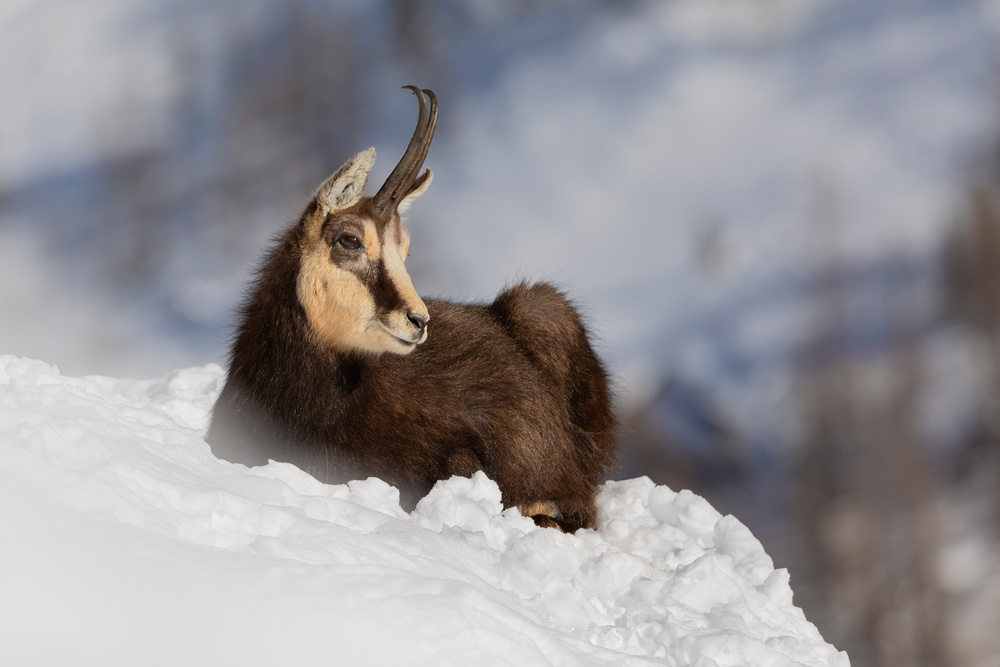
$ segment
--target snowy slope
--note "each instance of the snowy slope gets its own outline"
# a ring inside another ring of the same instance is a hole
[[[0,532],[0,665],[346,664],[848,665],[848,657],[827,644],[793,604],[786,571],[776,569],[751,533],[734,517],[722,517],[702,498],[637,479],[606,484],[600,496],[601,528],[571,536],[538,527],[512,510],[501,511],[497,486],[481,475],[439,483],[410,516],[399,509],[397,490],[375,479],[338,486],[323,485],[291,465],[274,463],[255,470],[214,460],[201,435],[223,374],[218,366],[181,370],[155,381],[63,377],[49,364],[5,355],[0,358]]]

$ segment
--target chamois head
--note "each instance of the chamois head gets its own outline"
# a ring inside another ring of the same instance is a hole
[[[404,265],[409,249],[409,237],[400,216],[431,183],[433,173],[428,169],[418,176],[433,137],[437,119],[437,99],[431,91],[407,86],[419,99],[419,115],[416,128],[403,156],[374,197],[364,197],[364,191],[375,157],[375,149],[369,148],[350,159],[322,184],[300,220],[300,261],[296,290],[313,333],[320,342],[340,352],[384,353],[408,354],[427,338],[428,310],[416,291]]]

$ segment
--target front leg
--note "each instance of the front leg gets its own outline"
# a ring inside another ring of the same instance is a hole
[[[378,475],[383,479],[398,488],[400,492],[400,503],[403,510],[409,513],[413,510],[420,499],[427,495],[438,480],[446,480],[453,476],[471,477],[474,473],[483,469],[480,460],[471,447],[456,447],[445,452],[441,457],[436,477],[423,477],[418,481],[404,481],[394,479],[390,476]]]
[[[442,468],[442,479],[446,479],[453,476],[471,477],[475,472],[483,470],[482,464],[479,458],[471,447],[460,447],[449,450],[445,453]]]

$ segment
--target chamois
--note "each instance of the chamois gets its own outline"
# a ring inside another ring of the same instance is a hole
[[[215,405],[207,439],[216,457],[253,466],[271,459],[293,463],[327,484],[375,476],[399,488],[402,507],[410,511],[438,480],[482,470],[499,485],[505,507],[515,506],[538,524],[569,531],[596,526],[595,490],[615,458],[615,427],[605,370],[593,351],[578,314],[561,293],[548,283],[520,284],[504,291],[490,304],[462,304],[419,298],[404,265],[411,241],[400,216],[432,182],[430,169],[419,175],[436,127],[439,103],[431,91],[407,86],[419,99],[418,123],[402,158],[373,198],[363,196],[376,153],[371,148],[354,156],[321,185],[297,222],[279,239],[266,258],[245,303],[232,347],[226,383]]]

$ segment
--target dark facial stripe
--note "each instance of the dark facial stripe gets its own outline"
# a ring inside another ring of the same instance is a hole
[[[372,296],[377,313],[381,315],[403,308],[403,300],[396,286],[390,279],[383,260],[380,258],[377,265],[360,274],[359,277],[369,290]]]

